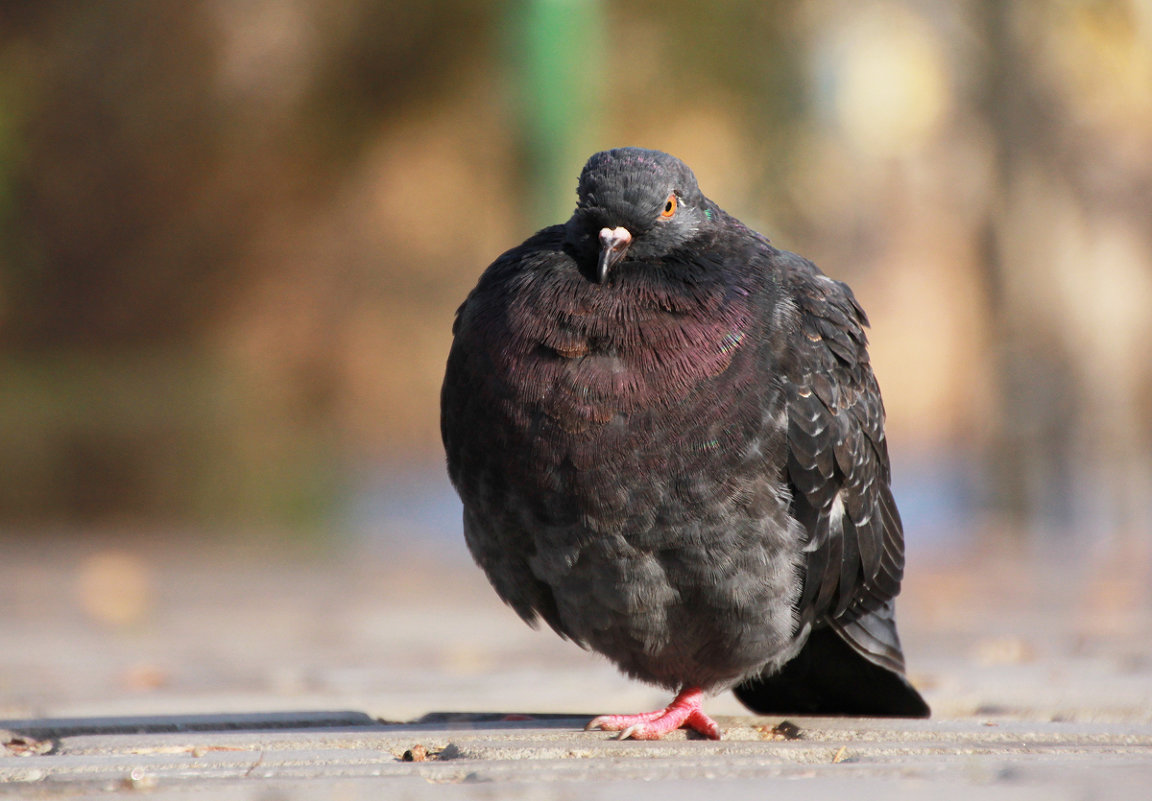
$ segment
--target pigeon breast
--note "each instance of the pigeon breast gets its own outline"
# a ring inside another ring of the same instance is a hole
[[[769,662],[782,663],[795,652],[804,532],[789,515],[791,497],[781,473],[764,467],[786,464],[787,415],[779,377],[764,373],[764,349],[786,349],[792,307],[781,299],[758,241],[750,237],[720,249],[707,242],[652,262],[623,262],[602,285],[589,281],[563,247],[564,230],[557,225],[504,255],[489,269],[458,314],[443,396],[443,429],[451,476],[464,502],[467,545],[503,599],[527,620],[542,618],[561,634],[605,654],[630,675],[674,688],[687,684],[716,688],[729,685]]]

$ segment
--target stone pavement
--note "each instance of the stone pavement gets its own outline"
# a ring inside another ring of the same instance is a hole
[[[717,782],[721,798],[761,798],[773,789],[801,790],[817,799],[851,787],[853,795],[900,796],[930,790],[934,796],[965,798],[1000,790],[1004,796],[1064,799],[1141,797],[1152,777],[1152,725],[1080,724],[1008,720],[909,722],[795,718],[793,728],[776,720],[722,716],[725,739],[717,744],[678,736],[655,742],[620,741],[579,730],[586,717],[559,716],[509,721],[498,715],[432,715],[407,723],[380,723],[358,713],[309,714],[23,721],[25,747],[35,739],[47,753],[7,759],[0,764],[1,779],[43,792],[139,790],[185,792],[190,784],[213,793],[213,797],[305,798],[341,787],[341,797],[440,797],[443,785],[457,785],[456,797],[542,798],[540,784],[549,784],[557,797],[648,796],[661,785],[677,796],[686,784]]]
[[[221,799],[386,798],[547,799],[710,797],[747,800],[780,793],[807,798],[1072,799],[1148,798],[1152,780],[1152,597],[1148,554],[1138,546],[1114,546],[1058,563],[1009,552],[914,557],[899,612],[912,676],[935,709],[929,721],[750,717],[728,693],[706,703],[725,731],[719,743],[677,735],[656,743],[622,741],[580,728],[595,713],[644,710],[668,702],[665,692],[626,680],[601,660],[544,631],[532,631],[499,603],[459,548],[440,546],[436,555],[396,542],[320,554],[275,543],[228,548],[179,531],[160,542],[96,537],[11,540],[0,550],[0,793],[35,798],[141,793],[163,798],[199,793]]]

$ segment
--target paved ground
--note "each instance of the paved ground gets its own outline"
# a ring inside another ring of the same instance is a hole
[[[750,718],[729,694],[708,701],[726,736],[718,744],[679,736],[656,743],[620,742],[580,728],[593,714],[651,709],[668,701],[662,692],[624,679],[599,658],[521,624],[495,597],[456,546],[432,560],[411,543],[357,547],[323,555],[277,544],[233,549],[183,531],[161,543],[56,536],[0,542],[0,731],[0,792],[32,797],[103,797],[116,792],[183,798],[196,791],[222,799],[387,798],[545,799],[710,797],[748,800],[781,794],[807,798],[1146,798],[1152,782],[1152,562],[1145,547],[1114,545],[1042,562],[1003,550],[972,556],[914,556],[900,615],[912,674],[937,713],[931,721]]]

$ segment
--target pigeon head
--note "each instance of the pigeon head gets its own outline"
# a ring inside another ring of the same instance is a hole
[[[587,162],[579,179],[577,208],[566,225],[566,242],[587,276],[602,284],[612,268],[626,258],[637,261],[656,261],[694,238],[713,221],[714,207],[701,193],[691,170],[677,158],[659,151],[628,147],[595,153]]]

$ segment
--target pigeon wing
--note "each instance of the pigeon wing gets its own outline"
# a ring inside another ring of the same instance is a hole
[[[902,526],[890,488],[890,467],[884,431],[884,411],[879,389],[868,359],[866,334],[867,318],[847,285],[824,276],[813,264],[793,254],[782,253],[784,283],[797,309],[797,323],[791,335],[791,365],[785,365],[784,388],[788,406],[788,448],[787,477],[793,493],[792,512],[806,531],[804,588],[798,608],[801,625],[830,625],[862,655],[875,663],[903,667],[898,640],[871,636],[865,627],[851,625],[867,614],[883,608],[899,592],[904,563]]]

